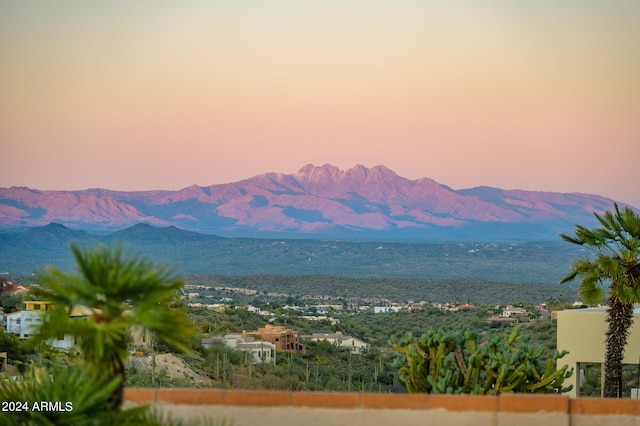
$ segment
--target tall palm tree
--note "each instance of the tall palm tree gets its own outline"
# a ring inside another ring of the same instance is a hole
[[[622,365],[624,353],[633,319],[633,304],[640,302],[640,216],[628,206],[621,210],[616,203],[614,212],[607,212],[602,215],[594,214],[601,226],[591,229],[576,224],[575,236],[560,234],[563,240],[588,248],[596,256],[581,258],[575,261],[569,274],[560,281],[560,285],[580,276],[579,293],[587,303],[602,303],[608,291],[608,303],[607,318],[608,328],[605,334],[605,378],[603,392],[604,397],[620,397],[622,384]]]
[[[183,283],[164,268],[137,255],[132,255],[119,246],[110,247],[103,245],[92,247],[81,247],[71,243],[71,249],[75,258],[77,270],[69,273],[50,267],[40,274],[41,284],[34,292],[40,299],[51,301],[53,308],[48,311],[36,336],[36,341],[44,341],[66,334],[74,337],[83,355],[89,374],[96,378],[110,380],[120,378],[119,386],[112,395],[113,408],[120,408],[123,397],[128,338],[131,327],[141,327],[152,332],[179,349],[188,350],[188,341],[192,329],[183,311],[170,307]],[[76,309],[85,309],[89,315],[84,319],[74,319],[69,315]]]

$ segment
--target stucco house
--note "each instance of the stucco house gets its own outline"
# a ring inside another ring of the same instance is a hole
[[[574,369],[574,373],[567,384],[574,384],[573,389],[567,394],[571,397],[580,397],[581,364],[586,363],[603,365],[605,356],[605,333],[607,329],[607,307],[599,307],[595,308],[560,310],[557,315],[557,347],[559,351],[565,350],[569,352],[559,360],[557,367],[561,368],[565,364]],[[640,358],[640,308],[636,307],[633,314],[634,321],[631,327],[627,345],[624,352],[623,364],[629,364],[638,365]],[[604,382],[604,373],[601,378]]]
[[[314,333],[310,335],[304,335],[300,338],[304,340],[321,341],[327,341],[339,347],[344,347],[349,349],[352,354],[360,354],[369,350],[370,346],[371,345],[355,337],[344,335],[339,331],[331,334],[323,333]]]
[[[518,322],[529,322],[529,315],[525,308],[515,307],[511,305],[507,305],[503,310],[500,316],[504,318],[513,318],[518,320]]]
[[[8,333],[13,333],[24,339],[36,333],[42,323],[44,314],[51,308],[53,302],[45,301],[24,301],[25,306],[25,310],[21,311],[17,311],[6,315],[6,329]],[[73,347],[75,342],[72,336],[62,334],[55,339],[51,339],[47,342],[54,348],[59,349],[69,349]],[[80,310],[74,310],[70,315],[74,318],[82,318],[88,315]]]
[[[374,309],[374,313],[378,314],[379,313],[383,313],[398,312],[402,310],[402,307],[398,306],[375,306]]]
[[[257,339],[244,333],[236,333],[234,334],[228,334],[224,336],[224,341],[227,346],[243,352],[248,355],[253,364],[267,362],[276,363],[276,345],[269,342]]]

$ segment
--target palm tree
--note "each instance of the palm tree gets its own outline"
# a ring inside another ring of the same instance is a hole
[[[91,248],[70,244],[78,270],[66,274],[51,266],[40,275],[41,286],[33,291],[38,298],[52,302],[53,308],[48,311],[36,336],[36,341],[44,341],[66,334],[74,337],[82,353],[90,375],[98,380],[120,379],[118,388],[113,392],[111,400],[114,408],[119,408],[122,402],[125,382],[125,367],[128,339],[131,327],[141,327],[152,332],[178,349],[188,350],[188,341],[192,328],[183,311],[170,307],[183,283],[163,267],[136,255],[130,255],[120,246],[108,247],[102,244]],[[86,320],[70,318],[73,310],[83,309],[88,313]]]
[[[605,334],[605,379],[603,393],[604,397],[620,397],[622,385],[622,364],[630,328],[633,322],[633,304],[640,302],[640,216],[628,206],[621,210],[615,203],[615,211],[601,215],[593,213],[602,227],[590,229],[576,224],[575,237],[559,234],[563,240],[589,248],[595,256],[577,259],[572,267],[572,272],[561,280],[560,284],[571,281],[577,277],[581,278],[579,293],[586,303],[598,303],[603,301],[608,289],[607,330]]]

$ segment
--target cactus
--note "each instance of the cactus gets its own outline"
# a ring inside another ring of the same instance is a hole
[[[559,369],[555,368],[557,360],[563,357],[566,353],[556,351],[552,359],[542,360],[543,346],[533,347],[517,328],[507,337],[501,336],[494,337],[479,345],[477,333],[467,330],[464,334],[459,332],[446,332],[441,329],[432,328],[418,339],[410,334],[400,339],[391,339],[391,345],[400,355],[395,359],[394,364],[408,392],[413,393],[423,392],[438,394],[461,394],[498,395],[504,393],[563,393],[571,390],[573,386],[563,387],[564,381],[574,373],[566,365]]]

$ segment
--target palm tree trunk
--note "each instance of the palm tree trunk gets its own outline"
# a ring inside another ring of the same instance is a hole
[[[124,390],[126,383],[126,373],[124,361],[120,359],[117,359],[114,371],[110,378],[111,379],[118,377],[119,379],[118,387],[114,390],[109,399],[109,402],[114,410],[119,411],[121,407],[124,400]]]
[[[633,320],[633,304],[622,302],[613,292],[609,297],[609,307],[607,319],[608,327],[605,336],[606,349],[605,354],[605,376],[603,394],[604,397],[613,398],[617,398],[621,397],[622,387],[622,365],[624,356],[624,352]]]

